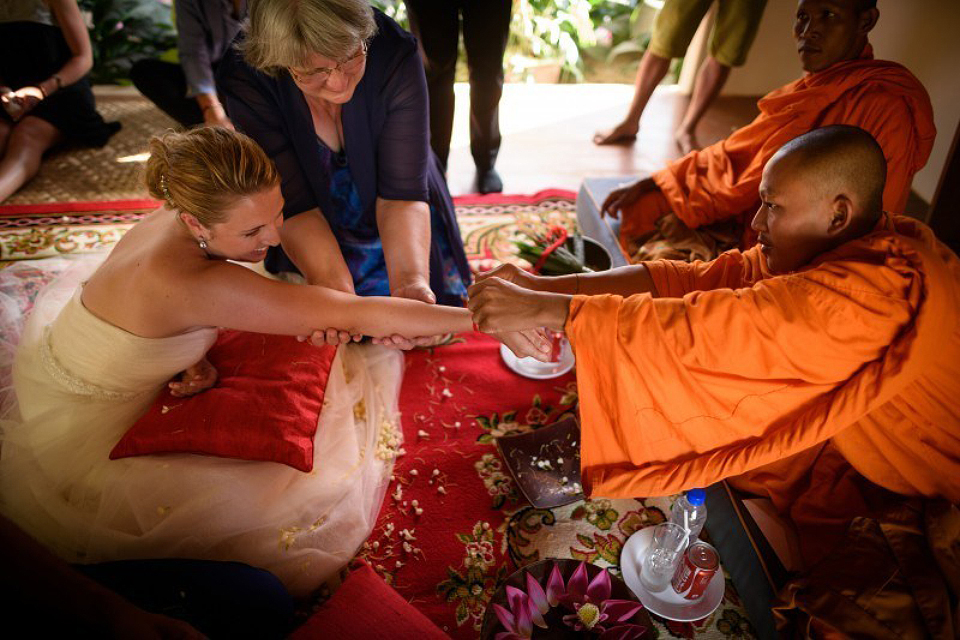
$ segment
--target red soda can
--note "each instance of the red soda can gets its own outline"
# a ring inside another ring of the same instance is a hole
[[[550,362],[556,363],[559,362],[562,354],[564,344],[564,339],[565,335],[563,333],[550,330],[546,330],[546,334],[550,341],[551,348],[550,355]]]
[[[689,546],[683,555],[671,582],[673,589],[687,600],[696,600],[702,596],[713,576],[719,568],[719,555],[713,546],[701,541],[697,541]]]

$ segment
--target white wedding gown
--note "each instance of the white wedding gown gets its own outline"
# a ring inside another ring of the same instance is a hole
[[[399,437],[398,395],[402,372],[402,354],[372,345],[340,347],[332,367],[315,441],[313,472],[303,473],[280,463],[243,461],[189,454],[180,454],[108,460],[109,452],[172,377],[201,358],[217,337],[216,329],[203,329],[168,338],[148,339],[133,335],[96,317],[80,303],[79,286],[103,258],[72,267],[40,294],[23,331],[13,371],[16,398],[7,402],[0,451],[0,510],[67,561],[82,563],[139,558],[192,558],[240,561],[269,570],[279,577],[293,595],[303,596],[314,590],[351,558],[373,528],[392,471],[394,447],[384,447],[381,440]]]

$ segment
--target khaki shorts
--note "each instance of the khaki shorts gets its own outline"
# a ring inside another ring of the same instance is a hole
[[[730,67],[743,65],[757,32],[767,0],[717,0],[719,5],[709,44],[710,55],[723,65]],[[667,0],[656,18],[649,49],[653,54],[665,58],[678,58],[684,55],[698,27],[714,0]]]

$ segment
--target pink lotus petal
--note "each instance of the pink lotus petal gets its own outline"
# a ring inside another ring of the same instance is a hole
[[[647,631],[646,627],[639,625],[630,624],[628,625],[622,625],[610,628],[600,635],[598,640],[639,640]]]
[[[498,604],[492,604],[495,613],[501,624],[508,632],[516,632],[516,621],[514,615],[504,607]]]
[[[585,562],[581,561],[577,568],[567,582],[566,597],[569,601],[578,602],[583,601],[587,586],[587,572],[585,566]]]
[[[637,612],[643,608],[642,604],[634,601],[611,599],[605,601],[601,606],[601,611],[608,615],[611,620],[615,622],[625,622],[632,618]]]
[[[515,587],[508,585],[506,588],[506,599],[510,610],[514,615],[516,617],[519,611],[526,608],[527,595],[521,590]]]
[[[528,598],[527,603],[531,619],[534,625],[544,629],[548,628],[548,625],[532,598]]]
[[[548,578],[545,591],[548,604],[552,607],[557,605],[565,591],[564,581],[557,564],[554,564],[553,568]]]
[[[596,603],[600,603],[609,598],[611,593],[611,583],[609,574],[607,570],[603,569],[594,578],[590,583],[586,590],[586,599],[591,602]]]
[[[527,606],[529,600],[523,592],[520,603],[520,609],[515,611],[516,621],[516,627],[515,632],[525,638],[530,638],[533,628],[532,619],[530,611],[531,607]]]
[[[540,615],[546,615],[550,608],[547,596],[543,588],[537,580],[529,573],[526,573],[526,579],[527,595],[536,606]]]

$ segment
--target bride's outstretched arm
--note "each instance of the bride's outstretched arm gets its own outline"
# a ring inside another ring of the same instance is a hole
[[[290,335],[307,335],[316,329],[336,328],[350,333],[380,337],[396,334],[411,337],[444,333],[468,331],[473,327],[470,313],[466,309],[431,305],[408,299],[385,297],[362,297],[320,286],[283,283],[263,277],[244,267],[224,262],[216,262],[191,275],[182,290],[184,298],[176,307],[188,316],[183,319],[184,326],[217,326],[257,332]]]
[[[271,280],[235,264],[217,262],[192,275],[178,291],[180,297],[171,307],[171,313],[183,313],[179,323],[185,328],[199,326],[216,326],[256,332],[299,336],[308,334],[317,329],[336,328],[350,333],[381,337],[395,335],[413,338],[420,336],[470,331],[473,326],[470,310],[437,305],[396,297],[362,297],[318,286],[292,284]],[[494,335],[519,355],[543,356],[549,349],[544,340],[533,332]]]

